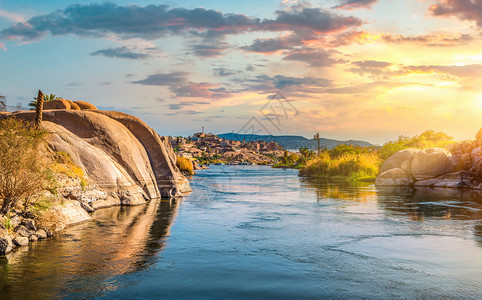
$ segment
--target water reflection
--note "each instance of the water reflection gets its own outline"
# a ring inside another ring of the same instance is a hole
[[[306,187],[314,189],[315,194],[318,201],[322,201],[328,198],[347,200],[354,200],[360,202],[371,201],[376,194],[372,187],[371,189],[372,183],[364,182],[329,182],[322,180],[313,180],[303,177],[299,179]]]
[[[423,222],[427,219],[440,219],[468,221],[475,221],[473,232],[474,238],[478,245],[482,247],[482,191],[478,190],[439,188],[435,188],[389,187],[376,187],[372,184],[368,183],[346,183],[344,182],[334,183],[314,181],[303,178],[302,181],[305,186],[312,189],[315,193],[318,201],[326,201],[331,198],[340,201],[373,202],[387,214],[402,215],[413,221]]]
[[[378,197],[380,206],[387,210],[402,213],[414,220],[419,220],[423,221],[426,218],[439,218],[459,220],[482,220],[482,193],[479,191],[458,189],[438,188],[418,188],[416,189],[408,187],[381,187],[376,190]]]
[[[51,240],[42,241],[20,249],[0,261],[0,294],[2,299],[46,298],[57,297],[67,295],[81,298],[97,296],[117,288],[116,277],[126,273],[135,272],[144,269],[153,264],[157,253],[162,250],[166,242],[170,227],[177,213],[178,204],[173,200],[152,201],[147,205],[132,207],[116,207],[95,211],[94,220],[68,229],[59,237]]]

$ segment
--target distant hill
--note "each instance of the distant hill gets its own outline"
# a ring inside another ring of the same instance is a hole
[[[312,139],[308,139],[302,136],[283,136],[265,135],[247,134],[227,133],[217,135],[228,140],[241,141],[245,140],[247,142],[252,141],[256,141],[260,140],[268,142],[272,141],[276,142],[288,150],[298,150],[303,147],[313,150],[317,150],[317,141]],[[341,144],[350,144],[362,146],[374,146],[368,142],[357,140],[352,140],[342,141],[324,138],[320,138],[320,146],[329,149],[331,149]]]

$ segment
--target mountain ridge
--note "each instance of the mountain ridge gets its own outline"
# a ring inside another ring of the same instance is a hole
[[[290,135],[282,135],[278,136],[272,135],[243,134],[242,134],[234,133],[223,133],[217,135],[228,140],[243,141],[243,139],[247,142],[260,140],[268,142],[272,141],[276,142],[288,150],[297,150],[303,147],[307,148],[311,150],[316,150],[318,146],[317,140],[312,139],[308,139],[302,136]],[[366,141],[358,140],[349,140],[343,141],[331,139],[323,138],[320,137],[320,146],[328,149],[332,149],[337,146],[343,144],[349,145],[350,144],[361,146],[372,146],[374,145]]]

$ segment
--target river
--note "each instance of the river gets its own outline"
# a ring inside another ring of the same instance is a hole
[[[208,170],[199,171],[191,181],[193,192],[182,199],[152,201],[144,206],[103,209],[95,212],[93,221],[71,227],[58,237],[34,243],[0,260],[0,299],[87,298],[116,299],[338,299],[355,298],[384,299],[391,298],[414,299],[482,299],[482,195],[473,192],[443,189],[376,188],[372,185],[314,183],[298,177],[296,170],[274,169],[264,166],[213,166]]]

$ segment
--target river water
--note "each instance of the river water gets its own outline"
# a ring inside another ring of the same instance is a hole
[[[180,200],[151,201],[148,205],[124,208],[117,207],[96,211],[92,221],[71,227],[58,237],[35,243],[0,260],[0,299],[80,298],[131,299],[340,299],[353,298],[384,299],[391,298],[414,299],[482,299],[482,194],[445,189],[412,190],[407,188],[378,189],[369,184],[358,185],[315,183],[298,178],[296,170],[274,169],[264,166],[214,166],[199,172],[192,180],[193,193]]]

